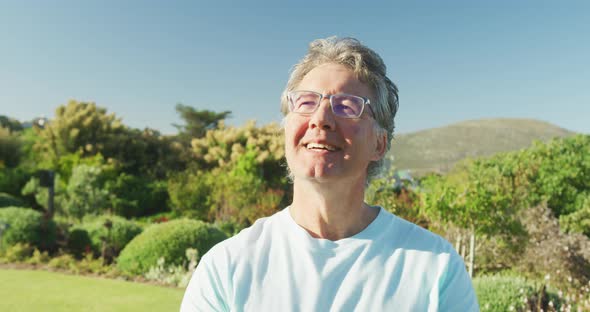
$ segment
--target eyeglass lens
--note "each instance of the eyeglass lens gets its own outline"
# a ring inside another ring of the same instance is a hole
[[[342,94],[330,95],[330,100],[333,113],[338,116],[345,117],[358,117],[362,112],[364,103],[364,99],[356,96]],[[291,107],[292,111],[298,113],[313,113],[317,108],[322,97],[321,95],[313,92],[293,92],[290,97]]]

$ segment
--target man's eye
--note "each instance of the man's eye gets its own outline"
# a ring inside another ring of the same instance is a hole
[[[342,104],[338,104],[333,108],[337,111],[340,112],[344,112],[348,113],[355,112],[355,109],[352,107],[348,105]]]
[[[314,101],[299,101],[297,105],[299,107],[308,107],[316,105]]]

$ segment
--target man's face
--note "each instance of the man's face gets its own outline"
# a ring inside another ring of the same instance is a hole
[[[311,179],[321,182],[336,179],[360,179],[365,180],[367,167],[370,162],[378,160],[383,156],[385,145],[385,134],[378,135],[375,130],[374,121],[371,115],[371,111],[367,106],[359,118],[350,119],[334,116],[330,106],[329,99],[323,98],[319,106],[315,112],[309,115],[303,115],[291,112],[287,115],[285,123],[285,142],[286,158],[290,169],[295,179]],[[343,65],[328,63],[316,67],[305,76],[295,90],[314,91],[323,94],[331,94],[345,93],[373,99],[373,95],[369,87],[358,80],[353,72]]]

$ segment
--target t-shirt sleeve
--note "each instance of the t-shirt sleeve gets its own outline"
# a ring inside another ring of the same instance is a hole
[[[450,256],[449,264],[439,286],[439,301],[438,311],[479,311],[479,307],[471,279],[466,270],[464,262],[462,258],[457,253],[453,251]]]
[[[225,288],[223,284],[221,274],[214,264],[213,259],[210,254],[206,254],[201,260],[192,276],[181,303],[180,312],[215,311],[229,311],[226,300]]]

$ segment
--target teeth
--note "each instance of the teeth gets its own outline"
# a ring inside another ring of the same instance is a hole
[[[323,144],[315,143],[308,143],[307,145],[307,149],[325,149],[331,151],[335,151],[336,149],[335,147]]]

